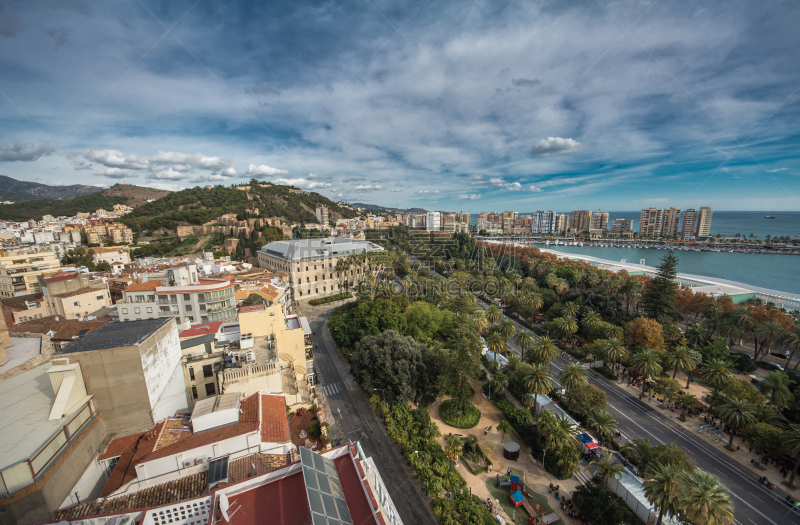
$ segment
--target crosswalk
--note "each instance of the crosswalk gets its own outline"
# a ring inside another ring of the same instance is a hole
[[[580,472],[575,473],[574,477],[583,485],[589,483],[591,476],[587,473],[589,472],[578,471]]]
[[[329,385],[322,386],[321,388],[325,394],[325,395],[329,397],[340,393],[341,391],[339,383],[336,382]]]
[[[310,322],[315,323],[324,323],[329,318],[326,316],[318,316],[320,317],[316,317]]]

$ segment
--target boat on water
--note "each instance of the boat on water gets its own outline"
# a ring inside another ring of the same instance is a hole
[[[766,214],[765,219],[773,219],[777,218],[775,216],[767,215]]]

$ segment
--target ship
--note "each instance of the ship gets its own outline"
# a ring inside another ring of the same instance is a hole
[[[766,214],[765,219],[773,219],[777,218],[775,216],[767,215]]]

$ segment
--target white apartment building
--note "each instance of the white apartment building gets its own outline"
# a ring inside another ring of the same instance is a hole
[[[427,212],[426,231],[441,231],[441,212]]]
[[[710,229],[713,212],[713,207],[701,207],[698,212],[697,225],[697,231],[696,235],[698,238],[709,237],[710,235]]]
[[[532,214],[532,223],[531,232],[535,234],[542,234],[546,235],[555,233],[556,229],[556,213],[551,210],[549,211],[538,211]]]

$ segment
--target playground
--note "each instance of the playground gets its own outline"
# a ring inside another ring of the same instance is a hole
[[[485,486],[492,498],[493,508],[493,514],[498,501],[501,509],[505,506],[505,514],[517,525],[532,525],[536,523],[551,525],[564,525],[564,523],[553,510],[548,503],[546,495],[527,489],[524,479],[524,472],[518,469],[511,468],[511,476],[497,474],[486,479]],[[538,521],[531,519],[538,516]],[[498,481],[500,486],[495,486]]]

